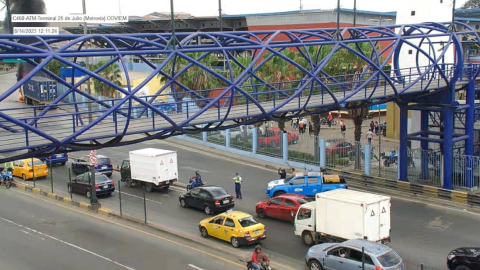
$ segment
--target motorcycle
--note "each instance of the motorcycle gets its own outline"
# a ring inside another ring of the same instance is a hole
[[[189,179],[189,182],[186,188],[187,192],[188,191],[194,188],[203,186],[207,184],[207,183],[202,181],[202,184],[200,185],[196,185],[194,186],[193,184],[195,180],[191,179]]]
[[[11,171],[4,171],[4,168],[0,168],[0,186],[3,182],[8,190],[11,186],[11,184],[13,180],[13,176]]]
[[[265,264],[260,265],[260,270],[272,270],[272,269],[268,262]],[[247,269],[249,270],[253,270],[255,269],[252,264],[252,261],[248,261],[247,264]]]
[[[385,167],[389,167],[392,164],[397,164],[398,156],[397,152],[394,150],[395,151],[391,151],[389,155],[385,155],[385,153],[381,153],[382,157],[382,159],[386,159],[384,161],[384,165]]]

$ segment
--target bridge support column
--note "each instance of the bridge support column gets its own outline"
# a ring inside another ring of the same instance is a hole
[[[399,139],[400,137],[398,156],[398,181],[408,181],[408,161],[407,157],[408,153],[408,144],[407,140],[408,134],[408,121],[407,123],[408,109],[407,104],[398,104],[400,109],[399,117],[400,121],[400,134]]]
[[[443,119],[444,123],[443,130],[443,142],[442,146],[443,154],[443,182],[442,187],[446,189],[453,189],[452,178],[453,168],[453,145],[452,138],[453,140],[454,118],[454,112],[452,108],[446,108],[443,113]]]
[[[284,132],[282,134],[282,153],[283,161],[286,163],[288,160],[288,133]]]
[[[227,149],[231,148],[230,147],[231,137],[230,129],[227,129],[225,132],[225,144]]]
[[[371,151],[370,144],[369,146],[368,144],[364,146],[364,161],[365,159],[364,168],[364,174],[366,175],[370,175],[371,167]]]
[[[253,130],[252,128],[252,153],[255,154],[257,153],[258,134],[258,128],[254,128]]]
[[[428,151],[429,147],[429,143],[427,140],[423,140],[420,142],[421,150],[422,150],[421,155],[421,179],[425,180],[429,179],[429,161],[432,157],[428,156],[430,155]],[[428,111],[422,109],[421,113],[420,126],[422,134],[421,137],[426,138],[430,137],[429,136],[427,132],[429,127],[429,115]]]
[[[203,143],[206,143],[207,141],[207,132],[202,132],[202,139]]]
[[[475,81],[470,81],[467,86],[466,95],[466,102],[468,106],[466,110],[465,125],[465,133],[468,137],[465,142],[465,155],[469,156],[473,155],[474,134],[475,114]],[[473,161],[474,161],[472,157],[466,157],[465,168],[465,183],[466,187],[470,188],[474,186],[473,171]]]
[[[319,154],[320,168],[325,168],[326,166],[326,147],[325,140],[323,139],[319,139]]]

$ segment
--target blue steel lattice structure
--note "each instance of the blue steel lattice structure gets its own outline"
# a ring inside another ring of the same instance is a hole
[[[206,33],[202,32],[167,34],[24,36],[0,35],[0,59],[22,58],[34,68],[0,96],[0,104],[5,102],[8,97],[16,94],[20,86],[41,71],[67,88],[51,104],[44,106],[28,106],[22,104],[13,108],[0,108],[0,152],[7,158],[0,158],[0,162],[15,158],[45,155],[66,148],[74,151],[126,145],[150,139],[159,139],[181,134],[228,128],[273,119],[320,113],[337,109],[345,106],[356,107],[395,101],[401,107],[401,136],[404,141],[400,148],[400,179],[407,181],[406,166],[406,139],[418,139],[413,135],[406,134],[406,113],[411,103],[451,105],[455,87],[470,85],[480,72],[477,66],[464,64],[463,43],[479,43],[479,37],[475,31],[463,23],[426,23],[415,25],[343,28],[338,35],[337,29]],[[117,62],[123,71],[127,70],[126,56],[136,56],[153,70],[138,86],[132,88],[129,73],[125,72],[127,87],[118,86],[98,74],[109,65]],[[190,90],[182,80],[183,74],[197,67],[223,85],[216,89]],[[291,68],[299,70],[300,78],[271,81],[261,74],[273,59],[279,59]],[[326,67],[346,50],[355,55],[360,68],[353,74],[329,74]],[[102,99],[81,89],[91,77],[111,87],[118,93],[118,98]],[[86,73],[86,77],[80,79],[68,78],[64,80],[44,67],[53,60]],[[158,75],[166,78],[165,83],[154,95],[136,96],[150,80],[159,79]],[[108,59],[107,63],[93,71],[84,68],[77,62],[84,57]],[[414,67],[401,68],[399,59],[401,50],[413,50],[417,61]],[[205,65],[203,60],[211,54],[220,55],[227,61],[223,71]],[[154,105],[162,97],[175,110],[168,113]],[[284,52],[288,49],[298,52],[303,61],[291,59]],[[455,63],[441,62],[448,50],[455,55]],[[146,55],[160,55],[163,60],[157,65],[146,59]],[[441,51],[434,48],[432,40],[441,38],[445,43]],[[446,116],[445,137],[452,135],[451,120]],[[250,56],[248,63],[241,63],[235,56],[245,53]],[[189,62],[177,70],[171,67],[180,60]],[[428,130],[421,130],[422,140],[429,141]],[[361,49],[360,43],[366,43],[372,49],[367,52]],[[468,132],[459,139],[471,140]],[[393,60],[392,70],[386,70],[386,66]],[[85,103],[90,103],[92,110],[88,111]],[[327,53],[322,54],[322,48],[328,48]],[[192,112],[192,102],[198,109]],[[94,119],[87,122],[89,114]],[[89,101],[80,102],[80,97]],[[455,28],[464,30],[451,32]],[[175,37],[179,42],[171,42]],[[470,116],[466,121],[474,121]],[[35,62],[31,59],[44,59]],[[444,150],[449,151],[449,145]]]

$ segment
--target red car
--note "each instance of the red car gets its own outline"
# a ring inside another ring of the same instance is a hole
[[[302,204],[313,201],[314,199],[303,195],[297,194],[284,194],[273,198],[256,203],[256,212],[259,218],[263,218],[268,217],[290,221],[293,221],[298,209]]]
[[[281,136],[282,132],[278,127],[272,127],[274,128],[269,128],[264,135],[260,136],[258,141],[260,146],[267,146],[276,147],[280,145]],[[294,144],[298,143],[299,135],[294,133],[289,132],[287,135],[288,144]]]

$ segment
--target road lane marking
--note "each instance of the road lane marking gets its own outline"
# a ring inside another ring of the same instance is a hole
[[[188,264],[188,266],[197,270],[205,270],[192,264]]]
[[[37,238],[41,240],[45,240],[46,239],[33,234],[31,234],[28,232],[24,230],[21,230],[22,232],[28,235],[30,235]]]
[[[7,219],[0,217],[0,219],[5,221],[11,224],[37,234],[53,240],[72,247],[80,250],[100,258],[112,263],[123,268],[131,270],[135,270],[135,269],[122,264],[118,262],[103,256],[91,251],[71,243],[64,241],[60,239],[41,232],[36,230],[17,223]]]
[[[133,227],[116,222],[109,219],[103,218],[96,215],[87,213],[79,210],[56,203],[50,200],[45,199],[36,196],[32,194],[24,193],[16,190],[12,190],[12,191],[20,194],[26,196],[52,204],[68,210],[68,211],[72,211],[78,213],[100,220],[110,223],[123,228],[143,234],[180,246],[194,251],[214,258],[237,266],[244,267],[244,265],[235,262],[216,255],[190,246],[158,235],[137,229]],[[291,270],[295,270],[295,269],[279,264],[275,264],[284,267]]]

